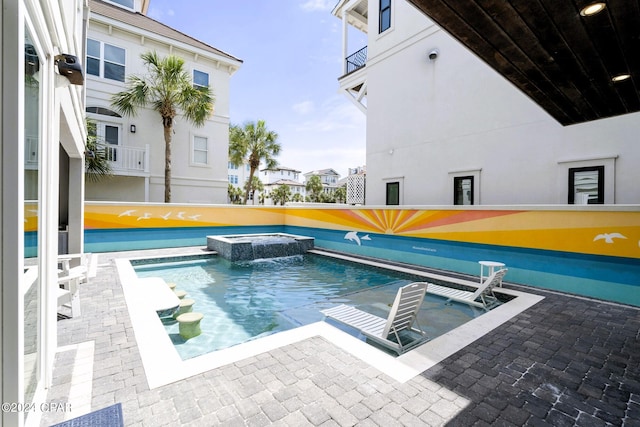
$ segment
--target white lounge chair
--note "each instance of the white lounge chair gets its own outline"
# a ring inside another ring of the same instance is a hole
[[[501,269],[490,275],[474,292],[462,290],[450,287],[437,285],[430,283],[427,292],[436,295],[455,301],[464,303],[486,309],[488,308],[489,302],[495,302],[497,299],[493,293],[493,288],[500,284],[508,269]]]
[[[63,306],[69,308],[71,312],[71,317],[76,317],[81,315],[80,300],[78,286],[82,278],[82,274],[77,271],[73,273],[61,273],[58,278],[57,299],[57,306],[59,307]]]
[[[62,275],[81,275],[80,283],[86,283],[88,279],[96,276],[97,270],[97,254],[87,253],[79,253],[75,254],[64,254],[58,256],[58,262]]]
[[[344,304],[320,311],[327,317],[359,330],[364,336],[373,341],[400,354],[421,343],[426,339],[426,334],[417,322],[417,314],[423,301],[428,284],[423,282],[414,282],[399,289],[387,319],[385,319]],[[420,335],[404,345],[400,336],[403,331],[411,331]],[[412,327],[415,323],[417,328]]]

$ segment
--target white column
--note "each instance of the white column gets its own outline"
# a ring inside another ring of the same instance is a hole
[[[38,294],[41,302],[40,320],[43,325],[40,329],[40,333],[44,335],[45,346],[38,351],[41,361],[40,367],[44,380],[45,388],[51,385],[54,360],[57,346],[57,295],[55,291],[57,283],[58,222],[59,218],[59,184],[60,120],[62,115],[60,109],[60,91],[65,89],[55,89],[55,80],[53,60],[49,58],[42,63],[43,73],[41,81],[43,98],[43,110],[41,128],[42,141],[40,145],[40,172],[39,176],[41,192],[39,211],[39,235],[42,239],[38,246],[40,287]]]
[[[0,202],[0,218],[2,229],[0,244],[0,262],[2,266],[0,282],[1,313],[0,320],[1,336],[0,401],[5,402],[22,402],[24,387],[23,328],[24,330],[23,277],[24,239],[24,87],[24,48],[22,43],[24,31],[24,18],[21,0],[2,0],[0,10],[0,90],[2,94],[0,113],[0,185],[1,189]],[[0,414],[0,424],[7,426],[23,426],[24,412],[2,412]]]
[[[348,55],[348,28],[347,15],[347,11],[346,6],[342,12],[342,53],[343,75],[347,74],[347,67],[346,58]]]

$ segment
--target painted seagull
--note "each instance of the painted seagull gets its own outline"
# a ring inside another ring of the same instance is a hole
[[[173,212],[169,212],[166,214],[161,216],[161,218],[165,219],[163,220],[168,220],[172,213]]]
[[[192,220],[197,221],[198,219],[201,215],[199,214],[195,215],[194,215],[187,217]]]
[[[150,219],[152,214],[150,213],[145,213],[144,215],[137,218],[137,222],[138,221],[146,219]]]
[[[614,238],[626,239],[628,238],[619,233],[604,233],[596,236],[593,240],[594,241],[605,239],[605,243],[611,244],[614,243]]]
[[[180,212],[177,214],[177,218],[183,220],[185,219],[184,214],[186,213],[184,212]]]
[[[366,235],[361,238],[357,235],[357,231],[352,231],[345,234],[344,239],[356,242],[360,247],[361,243],[361,240],[371,240],[371,238],[367,235]]]
[[[125,211],[118,215],[118,217],[127,216],[131,216],[133,212],[137,211],[135,210],[128,210],[126,211]]]

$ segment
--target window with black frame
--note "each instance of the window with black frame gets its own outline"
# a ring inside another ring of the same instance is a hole
[[[454,177],[454,205],[474,205],[474,176],[462,176],[460,177]]]
[[[380,0],[379,17],[379,33],[382,33],[391,27],[391,0]]]
[[[386,185],[386,205],[400,205],[400,182],[388,182]]]
[[[569,204],[604,204],[604,166],[594,166],[592,167],[569,168],[568,199]]]

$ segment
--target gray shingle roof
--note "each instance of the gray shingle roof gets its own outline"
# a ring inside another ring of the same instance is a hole
[[[208,52],[222,56],[230,60],[235,61],[242,62],[242,60],[183,33],[140,13],[131,11],[126,9],[97,0],[89,0],[89,6],[92,14],[100,15],[153,33],[165,38],[184,43],[190,46],[201,49]]]

